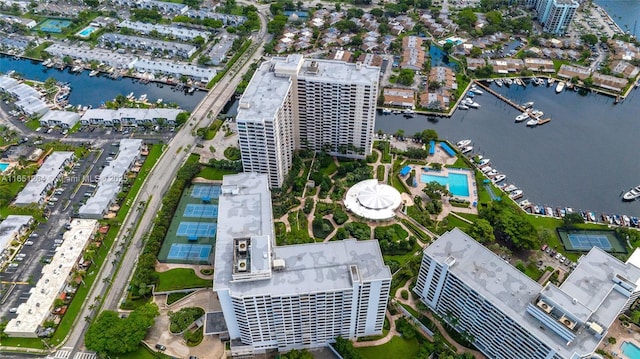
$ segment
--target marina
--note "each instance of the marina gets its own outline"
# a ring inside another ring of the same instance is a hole
[[[614,105],[614,98],[593,93],[576,91],[564,91],[556,95],[554,86],[521,86],[501,87],[494,81],[481,87],[483,91],[500,96],[483,95],[482,111],[458,111],[450,118],[418,115],[414,118],[397,121],[398,115],[391,114],[377,117],[376,129],[390,134],[402,128],[408,134],[431,128],[437,131],[440,137],[454,143],[461,138],[473,138],[473,154],[491,157],[492,167],[497,166],[506,177],[501,183],[517,183],[528,201],[556,213],[555,208],[571,208],[582,209],[587,217],[601,217],[601,213],[616,213],[632,217],[640,215],[640,201],[623,202],[621,197],[625,191],[638,185],[640,169],[634,147],[637,142],[634,134],[640,132],[640,123],[635,115],[640,98],[637,91],[632,91],[624,102]],[[513,125],[514,119],[522,113],[526,102],[535,102],[537,108],[544,109],[542,121],[554,118],[552,122],[533,131],[523,131],[523,127]]]

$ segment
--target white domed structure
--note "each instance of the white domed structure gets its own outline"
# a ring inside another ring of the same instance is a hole
[[[369,180],[361,181],[350,188],[347,193],[344,202],[347,209],[358,216],[372,220],[387,220],[395,217],[395,210],[400,206],[402,202],[400,193],[394,188],[388,185],[379,183],[375,178]]]

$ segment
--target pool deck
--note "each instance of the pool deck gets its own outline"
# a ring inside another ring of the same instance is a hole
[[[634,344],[640,348],[640,328],[632,323],[629,327],[623,326],[619,320],[616,320],[609,329],[606,337],[598,348],[617,358],[630,359],[634,359],[624,355],[621,347],[624,342],[629,342]],[[616,339],[616,344],[609,344],[607,340],[610,336]]]
[[[469,196],[455,196],[453,197],[466,200],[470,203],[478,202],[477,186],[474,174],[472,170],[448,168],[444,166],[455,164],[456,158],[450,156],[437,145],[436,150],[433,155],[428,156],[427,161],[430,163],[440,163],[443,165],[442,170],[438,171],[424,171],[422,165],[414,164],[408,164],[415,172],[418,179],[417,187],[409,186],[412,197],[417,196],[427,199],[423,191],[425,184],[420,180],[421,174],[428,174],[442,176],[448,176],[449,172],[456,173],[463,173],[467,175],[467,185],[469,189]],[[467,208],[457,207],[451,205],[448,198],[444,197],[442,199],[443,208],[442,212],[438,215],[437,219],[440,220],[448,216],[450,212],[477,214],[478,208],[471,206]]]

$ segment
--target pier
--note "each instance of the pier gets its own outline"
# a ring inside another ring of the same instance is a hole
[[[481,87],[501,100],[515,108],[521,112],[526,112],[526,110],[522,105],[518,104],[498,93],[489,87],[482,83],[478,81],[475,82],[476,85]]]

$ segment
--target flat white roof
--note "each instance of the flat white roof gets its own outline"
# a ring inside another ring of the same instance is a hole
[[[71,223],[71,229],[64,233],[64,242],[58,247],[50,263],[43,267],[41,277],[31,291],[29,299],[17,308],[17,317],[9,321],[4,332],[12,336],[27,337],[36,337],[39,326],[49,317],[54,301],[65,288],[66,282],[74,266],[82,254],[83,250],[95,231],[98,224],[97,220],[73,219]]]
[[[0,224],[0,254],[6,248],[8,248],[8,245],[20,234],[21,230],[31,222],[33,218],[32,216],[24,215],[8,215]]]
[[[175,121],[177,116],[184,111],[180,109],[146,109],[124,108],[114,110],[106,109],[88,109],[81,118],[81,121],[89,121],[93,119],[106,120],[121,119],[125,118],[127,119],[144,120],[165,119],[168,121]]]
[[[130,168],[137,158],[140,152],[142,144],[142,139],[121,139],[120,144],[119,151],[116,157],[101,171],[97,186],[93,195],[79,208],[78,213],[81,217],[90,218],[102,218],[105,211],[115,198],[120,191],[122,182]]]
[[[384,264],[378,242],[374,240],[362,241],[350,240],[283,246],[275,246],[271,201],[267,175],[252,173],[243,173],[224,176],[222,190],[219,201],[218,229],[215,252],[214,291],[229,289],[232,295],[237,297],[248,296],[273,295],[281,296],[321,291],[342,290],[353,287],[351,266],[356,266],[360,281],[386,280],[391,278],[390,269]],[[284,268],[278,270],[274,269],[270,276],[248,281],[233,281],[234,238],[253,238],[268,235],[273,255],[269,259],[252,252],[252,257],[259,259],[258,271],[264,272],[274,259],[284,260]]]
[[[25,205],[39,203],[43,198],[47,188],[54,185],[56,180],[63,170],[66,161],[70,161],[73,157],[75,153],[68,151],[58,151],[50,154],[36,174],[34,175],[23,189],[17,196],[15,202],[16,205]]]

